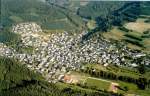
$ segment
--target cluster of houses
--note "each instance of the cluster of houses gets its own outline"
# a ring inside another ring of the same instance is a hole
[[[44,41],[40,34],[42,30],[39,25],[33,22],[29,23],[21,23],[14,26],[13,27],[12,31],[16,33],[21,35],[22,41],[22,46],[33,46],[35,51],[29,54],[25,53],[20,53],[9,47],[3,44],[0,44],[0,55],[12,58],[12,57],[15,58],[21,62],[24,62],[28,68],[37,72],[39,72],[50,82],[56,82],[67,72],[71,70],[74,70],[79,69],[82,67],[83,63],[93,63],[104,64],[102,65],[107,66],[110,64],[115,64],[121,66],[129,66],[133,67],[138,66],[133,62],[128,62],[130,61],[125,58],[126,57],[138,58],[142,56],[146,56],[146,54],[133,52],[125,46],[123,46],[120,50],[114,45],[111,42],[107,41],[103,38],[98,35],[96,37],[89,39],[85,41],[81,44],[82,38],[88,32],[83,32],[79,34],[75,34],[71,35],[67,32],[63,32],[55,33],[51,34],[48,41]],[[147,59],[147,60],[143,63],[148,65],[150,64],[150,60]],[[97,39],[94,38],[99,38]]]
[[[9,47],[2,43],[0,43],[0,56],[7,56],[5,57],[13,58],[15,51],[13,48],[9,48]]]

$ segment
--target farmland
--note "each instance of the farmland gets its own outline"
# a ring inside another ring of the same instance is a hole
[[[111,40],[111,39],[120,41],[124,41],[126,42],[128,47],[133,49],[137,49],[141,50],[145,52],[149,52],[150,50],[150,46],[149,48],[150,42],[149,43],[150,38],[149,40],[150,33],[149,35],[150,24],[143,21],[148,20],[146,19],[140,18],[135,22],[133,22],[125,23],[123,27],[119,28],[121,27],[113,27],[109,32],[103,33],[103,36],[108,39]]]

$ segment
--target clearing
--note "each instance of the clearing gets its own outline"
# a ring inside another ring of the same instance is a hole
[[[143,22],[147,19],[140,19],[142,18],[136,20],[138,21],[135,22],[130,22],[125,24],[124,27],[131,30],[143,33],[145,31],[149,29],[150,29],[150,23],[147,23]]]

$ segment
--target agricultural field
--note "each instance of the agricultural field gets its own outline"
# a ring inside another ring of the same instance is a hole
[[[124,27],[130,30],[131,30],[135,31],[139,33],[143,33],[143,32],[148,30],[149,28],[150,30],[150,24],[148,23],[143,22],[147,20],[148,19],[140,18],[139,19],[138,18],[136,22],[130,22],[125,24]]]
[[[150,24],[145,22],[145,20],[148,20],[146,19],[140,18],[135,21],[137,22],[133,22],[125,23],[123,27],[114,27],[108,32],[102,33],[105,38],[111,40],[111,39],[120,41],[124,41],[126,42],[128,47],[134,49],[138,49],[143,51],[144,52],[150,52],[150,41],[149,43],[150,39]]]

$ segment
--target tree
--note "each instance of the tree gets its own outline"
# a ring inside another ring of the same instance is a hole
[[[128,91],[129,90],[127,86],[125,86],[124,89],[126,91]]]
[[[146,89],[147,85],[147,79],[145,78],[139,78],[137,82],[138,88],[143,90]]]
[[[144,74],[146,71],[145,65],[144,64],[140,64],[138,67],[138,69],[139,73]]]

